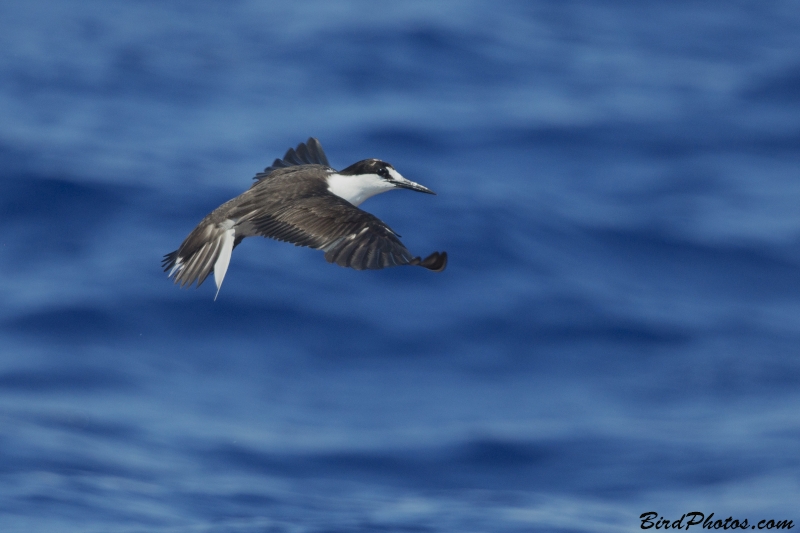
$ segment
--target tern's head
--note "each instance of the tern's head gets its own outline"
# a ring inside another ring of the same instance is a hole
[[[389,163],[376,159],[366,159],[358,162],[337,173],[333,173],[328,179],[330,191],[357,206],[371,196],[397,188],[403,188],[431,194],[436,194],[429,189],[415,182],[408,180],[398,173]]]

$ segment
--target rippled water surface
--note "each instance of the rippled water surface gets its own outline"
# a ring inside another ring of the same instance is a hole
[[[333,3],[34,1],[0,5],[0,528],[5,532],[67,532],[634,531],[648,510],[674,520],[694,510],[724,518],[800,520],[800,178],[800,12],[794,2],[742,3],[506,2]],[[360,273],[328,265],[320,252],[253,238],[238,246],[217,302],[212,284],[182,292],[162,274],[158,264],[212,208],[247,189],[254,174],[308,136],[319,137],[334,167],[377,156],[438,193],[437,197],[400,191],[370,199],[363,207],[389,223],[415,255],[447,249],[451,263],[442,275],[410,267]]]

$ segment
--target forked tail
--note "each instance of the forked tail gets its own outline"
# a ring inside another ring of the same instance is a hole
[[[235,230],[226,224],[200,224],[187,238],[177,250],[165,255],[162,264],[164,270],[181,288],[190,287],[194,282],[198,288],[213,270],[217,291],[215,299],[218,295],[230,262],[231,255],[235,242]]]

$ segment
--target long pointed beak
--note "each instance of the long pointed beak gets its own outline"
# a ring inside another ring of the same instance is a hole
[[[436,195],[436,193],[426,187],[405,178],[393,169],[389,169],[392,180],[396,187],[403,188],[425,193],[430,194]]]
[[[436,195],[436,193],[428,188],[417,183],[407,180],[402,182],[398,181],[395,182],[396,186],[400,188],[404,188],[420,192]]]

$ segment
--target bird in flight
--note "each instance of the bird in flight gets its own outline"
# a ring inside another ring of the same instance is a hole
[[[365,200],[377,194],[400,188],[433,194],[431,190],[400,175],[391,164],[377,159],[362,160],[340,171],[331,168],[319,141],[310,137],[306,143],[301,143],[254,177],[256,182],[244,193],[226,202],[205,217],[176,250],[164,256],[162,266],[180,287],[200,286],[213,270],[218,295],[228,268],[233,249],[246,237],[261,236],[322,250],[328,262],[358,270],[407,265],[421,266],[435,272],[443,272],[447,263],[447,252],[435,252],[423,259],[413,256],[399,240],[399,235],[381,220],[358,207]]]

